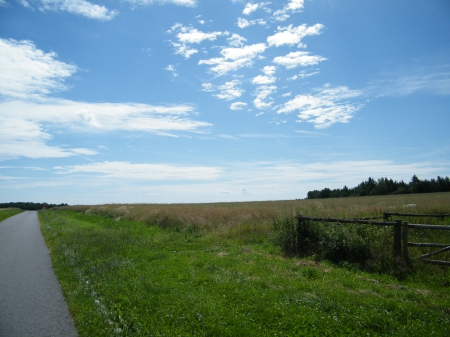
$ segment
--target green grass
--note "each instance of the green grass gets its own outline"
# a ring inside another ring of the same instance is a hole
[[[39,211],[41,228],[51,253],[53,264],[80,336],[326,336],[450,336],[450,269],[428,265],[418,265],[401,280],[389,274],[364,272],[357,266],[349,263],[338,266],[326,261],[315,261],[313,257],[308,258],[286,257],[270,239],[272,231],[268,225],[277,216],[281,219],[295,211],[279,201],[272,209],[268,202],[261,207],[259,203],[214,205],[176,205],[166,208],[159,206],[159,215],[145,223],[128,220],[134,216],[131,207],[137,208],[150,219],[157,205],[149,205],[153,210],[144,213],[145,205],[126,206],[128,214],[118,205],[104,205],[100,215],[61,210]],[[355,202],[345,207],[343,201],[335,200],[329,204],[321,199],[322,211],[330,216],[339,213],[357,213],[355,207],[365,208],[361,213],[368,213],[372,203],[403,203],[398,199],[350,198]],[[204,219],[213,219],[212,212],[221,220],[209,225]],[[167,210],[182,209],[186,211],[177,217]],[[449,206],[436,203],[431,207],[443,211]],[[307,208],[302,201],[297,201],[294,208]],[[258,227],[255,219],[259,216],[262,229]],[[86,207],[83,211],[89,210],[101,208]],[[431,208],[418,205],[417,209]]]
[[[23,212],[23,210],[19,209],[11,209],[7,208],[9,209],[0,209],[0,221],[2,221],[8,218]]]

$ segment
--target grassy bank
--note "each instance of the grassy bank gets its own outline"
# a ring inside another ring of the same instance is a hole
[[[0,209],[0,221],[2,221],[10,217],[18,214],[24,211],[20,209],[10,208],[6,208],[4,209]]]
[[[273,223],[297,213],[314,216],[355,217],[370,216],[389,209],[407,209],[426,213],[448,212],[450,194],[434,194],[427,197],[415,196],[380,197],[262,203],[193,205],[110,205],[74,208],[79,212],[64,210],[41,211],[39,215],[43,232],[59,279],[80,336],[303,336],[387,336],[450,335],[450,274],[448,269],[422,264],[401,280],[389,274],[365,272],[350,264],[338,266],[325,260],[317,261],[312,258],[285,257],[273,241]]]

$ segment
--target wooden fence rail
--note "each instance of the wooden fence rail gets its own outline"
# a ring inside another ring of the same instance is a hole
[[[450,250],[450,244],[426,243],[418,243],[408,242],[409,228],[433,230],[450,230],[450,226],[422,224],[409,224],[397,218],[394,222],[388,222],[389,216],[419,217],[432,217],[441,218],[450,217],[450,214],[441,214],[437,215],[429,214],[414,214],[391,212],[384,212],[383,215],[384,221],[375,221],[363,219],[342,219],[334,218],[312,217],[308,217],[300,215],[296,216],[298,223],[298,235],[300,235],[301,222],[306,221],[310,221],[343,223],[363,224],[381,226],[394,226],[393,237],[393,255],[396,257],[403,258],[407,263],[409,260],[408,246],[419,247],[432,247],[443,248],[434,252],[423,255],[419,257],[422,261],[435,264],[450,266],[450,262],[435,260],[427,260],[426,258]]]

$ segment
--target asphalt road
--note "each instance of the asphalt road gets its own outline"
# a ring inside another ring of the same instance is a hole
[[[48,337],[55,336],[62,336],[67,337],[78,336],[70,315],[58,281],[53,270],[48,250],[40,230],[37,213],[33,211],[27,211],[0,222],[0,337],[44,336]]]

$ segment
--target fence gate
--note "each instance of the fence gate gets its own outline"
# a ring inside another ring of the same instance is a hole
[[[431,230],[450,230],[450,226],[437,225],[421,224],[409,224],[405,222],[403,226],[403,240],[404,238],[403,254],[404,258],[408,258],[408,247],[423,247],[442,248],[435,251],[419,256],[418,259],[428,263],[436,264],[441,265],[450,266],[450,261],[432,260],[428,259],[428,258],[450,250],[450,243],[446,244],[442,243],[428,243],[408,242],[408,229],[411,228]],[[386,223],[391,216],[410,217],[419,217],[442,218],[450,217],[450,214],[435,215],[427,214],[412,214],[404,213],[384,212],[384,216]],[[396,234],[394,231],[394,246],[395,244],[395,238]]]

